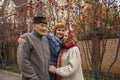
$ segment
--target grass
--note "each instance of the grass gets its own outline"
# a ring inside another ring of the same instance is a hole
[[[7,66],[5,66],[4,70],[11,71],[9,72],[19,73],[20,75],[20,71],[17,64],[10,64]]]

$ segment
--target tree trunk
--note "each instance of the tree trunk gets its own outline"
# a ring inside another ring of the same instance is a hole
[[[95,72],[98,72],[100,63],[100,37],[101,36],[97,35],[92,39],[93,43],[93,55],[92,56],[93,68]]]

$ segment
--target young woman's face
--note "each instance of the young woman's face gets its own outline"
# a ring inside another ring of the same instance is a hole
[[[65,28],[57,28],[56,30],[56,34],[55,35],[59,38],[63,38],[64,36]]]

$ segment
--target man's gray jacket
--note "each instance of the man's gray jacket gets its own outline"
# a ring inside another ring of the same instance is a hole
[[[18,50],[17,58],[18,64],[22,74],[22,80],[50,80],[49,76],[48,67],[49,69],[50,54],[48,42],[47,38],[43,36],[41,36],[34,30],[30,33],[25,33],[22,37],[26,40],[25,44],[19,45]]]

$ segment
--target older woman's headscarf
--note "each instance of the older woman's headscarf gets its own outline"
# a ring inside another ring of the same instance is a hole
[[[68,36],[67,40],[65,40],[63,44],[63,48],[68,49],[72,47],[77,46],[77,44],[75,44],[79,41],[78,40],[74,31],[73,30],[69,30],[68,32]]]

